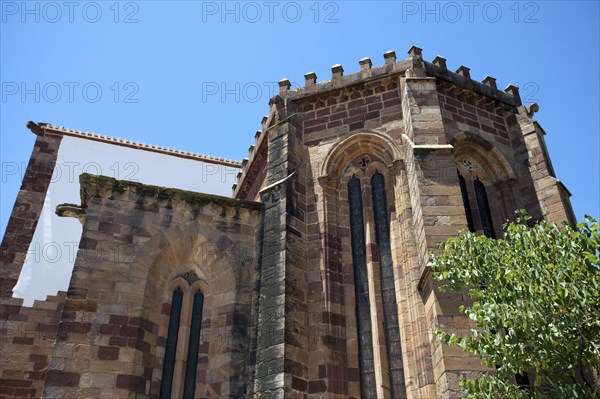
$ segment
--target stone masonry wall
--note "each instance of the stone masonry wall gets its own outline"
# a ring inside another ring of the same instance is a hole
[[[198,369],[199,379],[196,394],[202,397],[222,397],[244,395],[248,388],[250,371],[247,360],[252,358],[251,348],[254,320],[253,307],[257,270],[255,248],[261,210],[260,204],[115,180],[110,178],[82,175],[82,206],[80,212],[85,214],[84,230],[59,327],[58,339],[53,352],[43,395],[53,397],[69,397],[79,395],[90,397],[157,397],[160,384],[170,300],[175,282],[188,272],[194,273],[201,281],[205,297]]]
[[[30,160],[24,175],[22,184],[9,219],[4,236],[0,245],[0,293],[2,299],[12,297],[12,291],[18,279],[43,206],[45,198],[54,170],[62,137],[58,135],[44,135],[38,134],[34,146]]]
[[[57,326],[66,293],[60,292],[55,296],[49,296],[46,301],[35,301],[33,307],[22,307],[23,299],[12,298],[13,289],[18,279],[42,210],[45,197],[55,166],[62,137],[57,135],[42,135],[38,132],[30,160],[24,175],[22,185],[14,205],[0,248],[0,398],[17,397],[40,397],[46,377],[47,370],[56,336]]]
[[[397,61],[395,52],[384,53],[384,64],[375,68],[368,57],[359,61],[359,72],[345,76],[340,65],[332,66],[332,79],[318,84],[314,73],[305,74],[305,86],[294,90],[286,79],[279,82],[279,94],[270,100],[269,116],[264,117],[233,188],[234,199],[151,186],[93,175],[81,175],[81,205],[63,204],[57,208],[58,215],[77,217],[84,225],[69,290],[27,308],[11,296],[41,210],[56,158],[61,137],[40,132],[2,246],[0,330],[0,397],[159,397],[173,289],[180,288],[184,293],[172,391],[176,398],[182,396],[186,349],[189,343],[192,294],[201,289],[204,298],[195,394],[199,397],[312,398],[361,398],[360,350],[372,351],[376,397],[391,398],[379,253],[374,226],[370,176],[381,172],[385,182],[396,308],[386,300],[385,313],[396,310],[399,330],[406,398],[455,398],[462,394],[457,382],[462,378],[476,378],[487,371],[477,358],[441,344],[433,333],[438,326],[462,334],[472,326],[458,308],[469,301],[467,292],[440,292],[428,266],[430,253],[443,241],[468,227],[458,175],[483,182],[487,191],[496,235],[501,236],[501,225],[518,208],[525,208],[533,217],[574,224],[568,190],[555,176],[544,142],[544,132],[533,118],[537,105],[522,106],[516,86],[499,91],[494,78],[487,77],[480,83],[471,79],[468,67],[461,66],[455,74],[447,69],[445,59],[438,56],[431,64],[423,60],[421,49],[412,46],[408,59]],[[366,269],[373,348],[363,348],[358,337],[347,184],[355,176],[362,182]],[[483,232],[475,201],[471,203],[476,232]]]
[[[470,323],[457,309],[468,302],[467,292],[441,294],[428,269],[429,252],[437,250],[437,245],[467,226],[457,171],[465,158],[477,164],[469,179],[482,179],[488,192],[495,232],[501,236],[501,225],[518,208],[526,208],[534,217],[569,218],[567,191],[553,176],[541,135],[533,129],[533,108],[522,106],[517,87],[509,86],[504,92],[497,89],[495,79],[487,76],[482,83],[472,80],[466,66],[450,73],[443,58],[437,56],[432,64],[423,60],[420,48],[412,47],[407,60],[397,61],[394,52],[386,52],[384,65],[373,68],[370,59],[361,59],[359,72],[344,77],[341,65],[332,66],[332,79],[318,84],[314,73],[305,74],[305,86],[291,91],[288,80],[280,80],[280,92],[272,101],[271,114],[263,120],[263,130],[257,133],[257,145],[268,136],[271,145],[287,118],[298,128],[288,130],[288,141],[292,135],[301,140],[303,147],[269,148],[269,171],[285,164],[291,148],[302,157],[293,179],[268,189],[272,194],[263,198],[269,202],[276,191],[288,203],[295,197],[305,201],[305,218],[295,221],[295,228],[305,240],[308,318],[312,329],[308,341],[308,360],[280,375],[278,394],[294,397],[300,390],[313,397],[360,397],[360,391],[352,269],[349,242],[346,184],[352,170],[359,171],[359,162],[382,162],[390,180],[390,211],[396,288],[406,387],[409,397],[458,397],[461,393],[457,383],[461,377],[474,378],[487,371],[476,358],[463,353],[460,349],[443,346],[432,333],[439,326],[461,333],[469,331]],[[293,246],[291,236],[282,233],[284,206],[279,203],[279,212],[265,219],[265,232],[271,231],[271,220],[279,218],[281,263]],[[378,308],[377,246],[370,241],[367,251],[374,307]],[[385,387],[384,329],[374,326],[375,355],[381,365],[378,379]],[[282,280],[298,265],[290,261],[276,266]],[[285,364],[290,340],[278,336],[272,343],[281,343],[281,357]],[[273,184],[293,172],[293,167],[284,168],[265,184]],[[239,184],[248,185],[254,175],[243,170]],[[472,206],[477,230],[482,229],[476,206]],[[269,379],[257,374],[256,388]],[[295,305],[297,313],[304,303],[281,301]],[[378,325],[381,317],[375,313],[372,317]],[[287,319],[281,325],[289,335]],[[371,234],[372,226],[366,226],[366,235]],[[384,388],[378,395],[390,395]]]

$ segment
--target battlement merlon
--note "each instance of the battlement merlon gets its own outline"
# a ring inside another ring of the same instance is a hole
[[[420,64],[424,67],[424,74],[429,77],[435,77],[472,91],[513,107],[518,107],[522,105],[518,87],[509,84],[504,91],[498,89],[495,78],[487,76],[480,82],[471,79],[469,67],[460,66],[455,73],[447,70],[446,59],[438,55],[430,62],[423,60],[421,49],[413,45],[408,52],[409,58],[397,61],[395,51],[389,51],[383,54],[385,64],[374,67],[370,58],[366,57],[359,61],[360,70],[351,74],[345,75],[342,65],[337,64],[332,67],[332,75],[330,80],[317,82],[317,75],[313,71],[305,74],[305,86],[292,89],[287,78],[283,79],[279,82],[280,89],[279,94],[270,100],[275,101],[276,97],[282,97],[292,101],[321,94],[332,90],[375,81],[385,78],[393,74],[402,74]]]

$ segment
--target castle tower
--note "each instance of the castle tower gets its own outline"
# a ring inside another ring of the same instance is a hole
[[[402,397],[426,398],[459,396],[458,380],[464,376],[475,378],[485,368],[458,348],[442,346],[433,334],[437,327],[467,331],[470,323],[457,309],[468,300],[466,293],[440,293],[428,270],[429,255],[437,244],[465,229],[500,238],[502,225],[520,207],[537,218],[574,223],[566,188],[555,177],[544,143],[544,131],[532,118],[537,106],[523,106],[516,86],[499,91],[494,78],[488,76],[481,83],[471,79],[468,67],[461,66],[455,74],[447,69],[446,60],[438,56],[431,63],[423,60],[421,48],[411,47],[408,58],[397,62],[395,52],[384,53],[385,64],[373,69],[370,58],[359,60],[360,71],[344,77],[343,66],[333,65],[331,79],[317,84],[316,73],[305,74],[305,86],[292,90],[287,79],[280,81],[280,93],[270,101],[270,114],[264,120],[234,190],[234,197],[259,201],[265,204],[261,285],[259,308],[257,359],[254,390],[260,398],[266,391],[276,397],[303,397],[306,393],[332,398],[359,397],[367,398]]]

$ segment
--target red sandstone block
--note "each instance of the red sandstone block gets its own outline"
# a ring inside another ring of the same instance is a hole
[[[308,384],[308,393],[316,393],[325,392],[327,388],[326,384],[324,380],[317,380],[315,381],[310,381]]]
[[[321,124],[323,125],[312,126],[314,127],[305,128],[304,132],[307,134],[320,131],[325,130],[326,126],[325,124]]]
[[[493,134],[497,134],[497,130],[495,128],[491,127],[488,126],[482,123],[481,125],[481,129],[485,131]]]
[[[79,385],[80,374],[71,372],[66,372],[58,370],[49,370],[47,374],[46,381],[46,385],[53,386],[67,386],[74,387]]]
[[[325,99],[323,98],[318,98],[315,104],[315,109],[323,108],[325,105]]]
[[[41,380],[45,379],[46,373],[45,371],[32,371],[28,373],[28,379],[35,380]]]
[[[2,250],[0,254],[0,262],[4,263],[5,265],[13,263],[15,259],[15,253],[3,250]],[[6,238],[6,232],[5,234],[5,240]]]
[[[295,376],[292,376],[292,388],[301,392],[305,392],[308,384],[306,380],[304,379],[299,378]]]
[[[20,306],[12,305],[4,305],[0,306],[0,313],[3,313],[9,315],[17,314],[21,311],[21,307]]]
[[[81,335],[89,333],[91,329],[91,323],[69,322],[64,322],[59,325],[59,330],[58,335],[63,339],[69,339],[69,335],[75,335],[79,334]]]
[[[34,338],[32,337],[13,337],[12,343],[14,344],[27,345],[32,345],[34,341]]]
[[[129,321],[129,325],[132,326],[138,326],[142,328],[146,331],[152,332],[154,329],[156,325],[148,320],[144,318],[136,317],[131,317]]]
[[[378,85],[378,86],[374,88],[374,92],[377,93],[382,93],[386,91],[386,90],[385,86],[381,85]]]
[[[401,98],[395,98],[383,102],[385,108],[386,107],[390,107],[395,105],[399,105],[402,103]]]
[[[161,314],[166,315],[170,315],[170,311],[171,307],[169,303],[163,303],[162,306],[161,310]]]
[[[48,366],[47,362],[46,361],[42,363],[34,363],[33,366],[33,370],[36,371],[45,370]]]
[[[156,346],[165,347],[166,345],[166,338],[164,337],[157,337]]]
[[[327,377],[327,369],[326,365],[322,364],[318,366],[318,375],[320,379],[323,379]]]
[[[382,109],[384,106],[382,102],[375,102],[377,103],[369,104],[367,107],[367,111],[374,111]]]
[[[382,98],[384,101],[396,98],[399,98],[399,94],[397,91],[393,91],[391,92],[387,92],[382,94]]]
[[[129,318],[128,316],[112,315],[110,317],[110,322],[111,324],[122,325],[127,325],[129,322]]]
[[[12,388],[2,387],[2,391],[0,395],[0,399],[13,399],[14,397],[15,388]],[[4,394],[6,395],[1,395]]]
[[[32,385],[32,381],[28,380],[2,378],[1,378],[0,379],[0,387],[29,387]]]
[[[95,250],[97,245],[97,240],[85,237],[82,237],[81,242],[80,240],[79,248],[82,249]]]
[[[93,312],[97,312],[97,302],[85,299],[68,299],[64,305],[64,311],[72,311]]]
[[[128,341],[128,345],[126,346],[131,347],[137,349],[143,352],[144,353],[149,353],[151,348],[150,344],[140,339],[134,338],[129,338]]]
[[[108,346],[101,346],[98,350],[98,358],[101,360],[114,360],[118,359],[120,350],[118,347]]]
[[[506,131],[506,128],[504,124],[493,121],[495,122],[493,124],[496,129],[497,129],[504,132]],[[508,139],[508,136],[507,137]]]
[[[330,114],[330,112],[331,108],[329,107],[325,108],[324,108],[317,111],[316,114],[317,118],[325,117],[326,116]]]
[[[314,126],[326,123],[329,119],[330,118],[322,117],[310,121],[306,121],[304,124],[305,129],[306,128],[310,127],[314,127]]]
[[[344,110],[343,111],[337,112],[331,115],[329,119],[329,121],[333,121],[342,119],[348,117],[348,111]]]
[[[46,363],[48,359],[48,355],[30,354],[29,357],[29,361],[37,363]]]
[[[360,121],[349,125],[349,131],[351,131],[364,128],[364,121]]]
[[[359,98],[363,98],[364,96],[363,92],[358,90],[354,90],[350,95],[350,100],[354,100]]]
[[[338,101],[337,98],[333,97],[331,97],[327,99],[326,104],[329,107],[335,105],[337,105]]]
[[[140,394],[144,394],[145,390],[146,380],[142,377],[131,375],[122,375],[117,375],[117,380],[116,387],[120,389],[126,389]]]
[[[67,292],[69,298],[74,299],[82,299],[86,298],[88,291],[86,288],[69,288]]]
[[[348,381],[351,382],[358,382],[359,380],[359,372],[358,368],[348,368]]]
[[[35,397],[36,395],[36,389],[34,388],[17,388],[13,391],[15,396],[26,397]]]
[[[153,372],[154,368],[155,367],[144,367],[144,371],[143,375],[142,375],[144,379],[150,380],[152,377]]]
[[[348,109],[350,109],[360,107],[365,105],[365,100],[362,98],[359,99],[350,101],[349,103],[348,101]]]
[[[121,225],[117,224],[110,223],[104,222],[100,222],[98,227],[98,231],[106,233],[111,233],[111,234],[115,233],[119,233],[121,229]]]
[[[125,337],[143,338],[144,336],[144,330],[138,327],[130,326],[121,326],[119,333],[120,336]]]
[[[307,121],[315,119],[316,115],[316,112],[311,110],[312,111],[305,112],[304,115],[304,120]]]
[[[465,123],[470,126],[477,128],[479,128],[479,123],[476,121],[472,120],[468,118],[465,118]]]
[[[109,338],[109,345],[113,346],[122,347],[126,347],[128,342],[128,339],[124,337],[120,337],[114,336]]]
[[[365,119],[368,120],[375,119],[379,117],[380,116],[380,112],[378,111],[373,111],[365,114]]]

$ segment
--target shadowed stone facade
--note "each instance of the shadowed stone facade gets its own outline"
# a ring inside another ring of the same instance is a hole
[[[282,80],[247,158],[242,161],[231,199],[86,174],[80,176],[81,203],[58,206],[58,215],[78,218],[84,227],[68,291],[26,307],[12,295],[41,211],[64,130],[45,124],[28,125],[38,138],[1,246],[1,349],[0,398],[27,397],[70,398],[158,398],[163,390],[178,398],[192,385],[195,397],[312,398],[451,398],[460,396],[459,379],[476,378],[486,371],[477,358],[441,344],[433,335],[436,327],[465,332],[471,324],[457,309],[468,301],[467,293],[439,292],[428,268],[429,256],[438,243],[466,229],[501,238],[502,223],[521,207],[536,218],[575,223],[567,189],[556,179],[544,142],[544,131],[532,118],[537,105],[523,106],[516,86],[499,91],[494,78],[473,81],[466,66],[450,73],[443,58],[424,62],[420,48],[411,47],[408,58],[397,62],[395,52],[384,53],[384,65],[373,68],[369,58],[360,60],[360,71],[345,77],[341,65],[332,66],[332,79],[318,84],[314,73],[305,74],[305,86],[292,90],[287,79]],[[199,330],[193,320],[196,293],[203,295]]]

